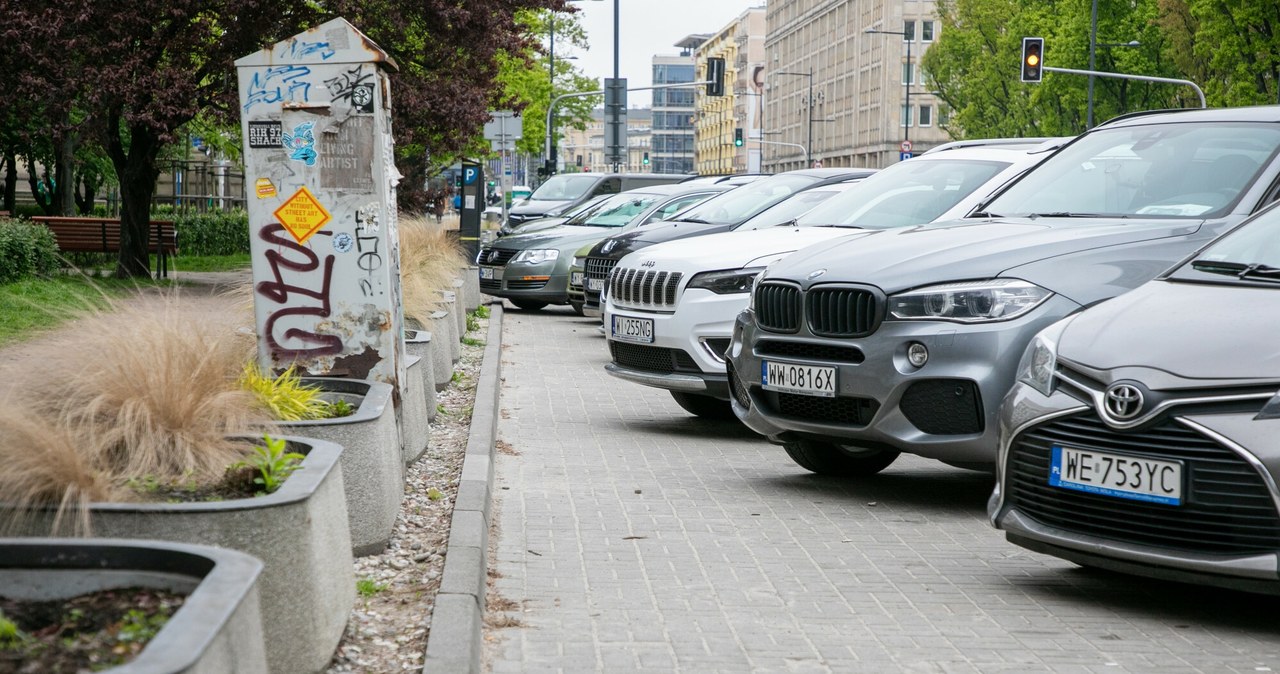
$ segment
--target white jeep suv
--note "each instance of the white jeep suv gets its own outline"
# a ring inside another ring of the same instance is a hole
[[[771,263],[799,249],[833,238],[864,236],[878,230],[964,217],[999,187],[1035,165],[1066,139],[1034,139],[1022,143],[1006,140],[975,144],[959,144],[893,165],[840,192],[784,226],[752,227],[750,222],[735,231],[680,239],[646,247],[622,258],[605,282],[604,326],[612,361],[605,368],[611,375],[640,384],[667,389],[682,408],[699,417],[733,419],[724,355],[730,343],[735,317],[746,308],[753,280]]]

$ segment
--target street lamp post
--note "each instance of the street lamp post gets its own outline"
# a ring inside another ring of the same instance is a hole
[[[802,76],[808,78],[808,122],[805,148],[806,164],[806,168],[812,167],[812,143],[813,117],[814,100],[813,97],[813,79],[812,66],[807,72],[780,71],[773,74],[778,75]]]
[[[906,44],[906,61],[907,71],[905,81],[904,106],[906,113],[906,117],[904,121],[904,141],[909,141],[910,126],[913,118],[910,100],[913,75],[911,48],[914,38],[914,34],[908,35],[905,31],[889,31],[873,29],[865,29],[864,34],[885,34],[902,36]]]
[[[1089,70],[1095,70],[1095,55],[1097,47],[1128,47],[1132,48],[1142,46],[1138,40],[1132,40],[1126,43],[1097,43],[1096,38],[1097,27],[1096,23],[1097,7],[1097,0],[1093,0],[1092,6],[1089,61]],[[1090,74],[1088,78],[1087,95],[1087,108],[1086,131],[1094,126],[1094,75]]]

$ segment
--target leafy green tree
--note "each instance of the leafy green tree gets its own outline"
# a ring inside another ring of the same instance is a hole
[[[957,137],[1036,136],[1074,135],[1086,129],[1088,77],[1047,71],[1041,84],[1023,83],[1019,80],[1022,37],[1033,36],[1045,37],[1045,65],[1087,70],[1091,0],[1058,0],[1033,5],[1012,0],[939,0],[941,36],[921,60],[927,83],[953,111],[946,129]],[[1166,77],[1177,76],[1174,65],[1164,58],[1165,39],[1156,21],[1158,0],[1098,0],[1098,44],[1140,42],[1139,48],[1101,46],[1095,51],[1096,70]],[[1130,111],[1178,105],[1175,86],[1095,77],[1094,123]]]
[[[1272,0],[1159,0],[1157,23],[1167,39],[1166,53],[1185,77],[1200,83],[1210,106],[1236,106],[1280,103],[1280,4]]]

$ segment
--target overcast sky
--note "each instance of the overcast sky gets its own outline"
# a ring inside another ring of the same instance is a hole
[[[613,76],[613,20],[615,3],[619,6],[620,16],[619,75],[628,79],[628,87],[652,85],[652,55],[674,55],[680,52],[675,43],[691,33],[716,33],[748,8],[764,6],[763,0],[581,0],[574,3],[579,8],[579,17],[587,33],[590,51],[563,49],[557,43],[556,58],[571,55],[578,57],[574,64],[587,76],[598,79]],[[629,106],[648,106],[651,100],[651,91],[628,93]]]

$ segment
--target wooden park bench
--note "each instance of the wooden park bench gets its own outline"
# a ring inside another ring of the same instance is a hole
[[[112,218],[35,216],[31,219],[46,226],[54,235],[59,249],[63,252],[108,253],[118,253],[120,249],[120,220]],[[157,255],[157,275],[167,277],[169,256],[177,253],[175,222],[167,220],[151,220],[149,250]]]

